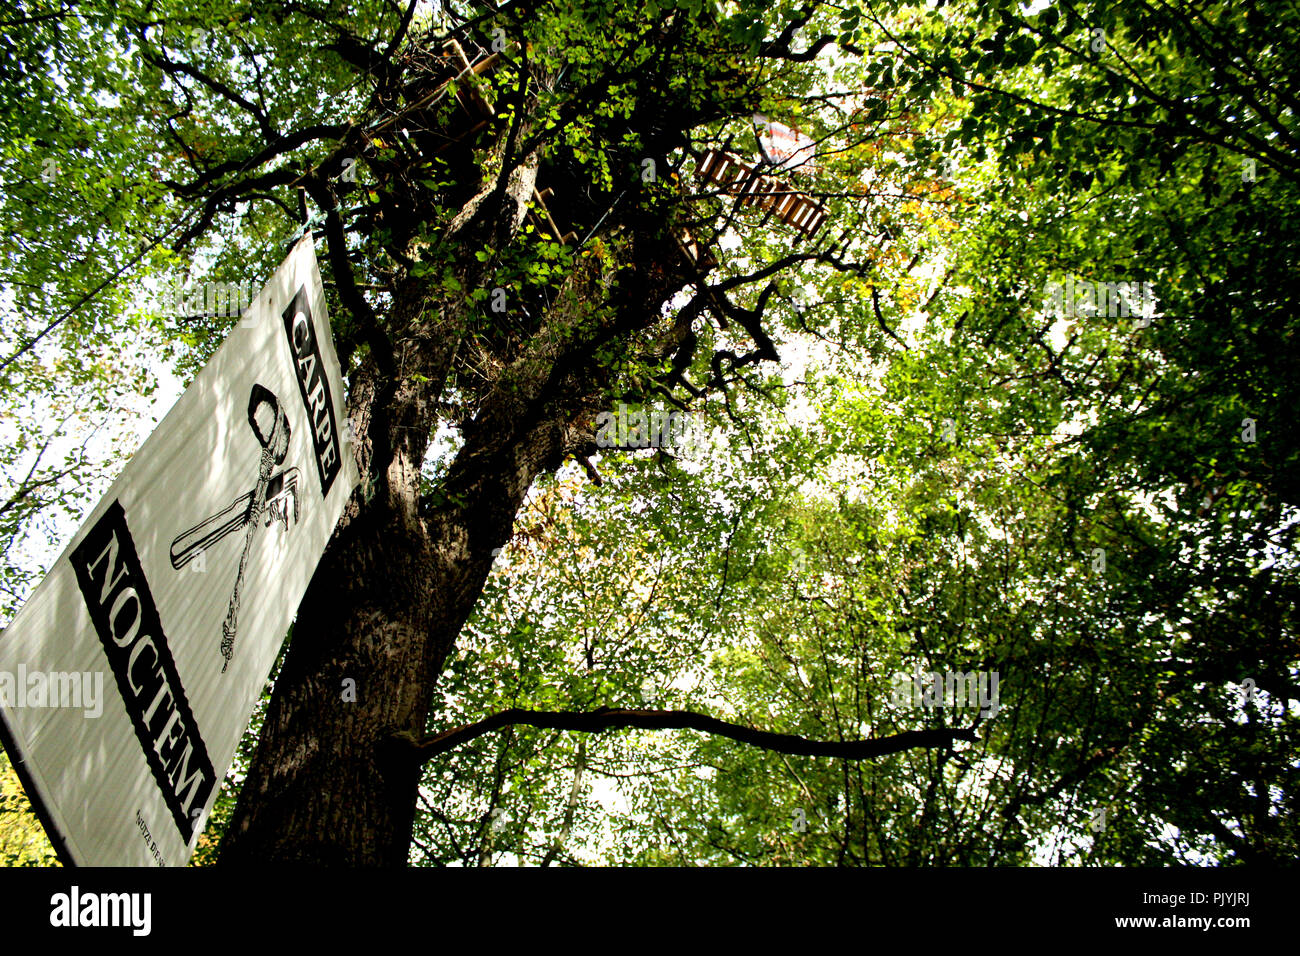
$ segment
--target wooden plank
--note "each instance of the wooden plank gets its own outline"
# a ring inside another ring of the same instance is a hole
[[[722,151],[709,149],[697,167],[697,178],[718,184],[724,191],[737,197],[737,205],[741,207],[754,207],[766,211],[759,226],[766,224],[773,216],[803,235],[811,237],[821,228],[827,217],[823,204],[794,189],[776,177],[762,175],[757,165],[750,164]]]
[[[546,206],[545,198],[553,194],[553,190],[549,188],[540,193],[534,186],[533,193],[533,199],[540,211],[540,215],[534,214],[550,231],[557,241],[562,245],[567,245],[571,239],[576,240],[576,234],[572,232],[563,234]]]
[[[457,62],[459,66],[459,73],[471,70],[471,65],[463,49],[456,39],[452,39],[443,44],[444,56]]]
[[[718,181],[713,167],[721,161],[721,156],[717,151],[709,150],[697,170],[697,174],[701,178],[713,181]]]
[[[705,272],[711,271],[717,265],[717,261],[709,248],[695,238],[687,229],[683,228],[680,234],[675,236],[678,247],[692,264],[696,265],[700,271]]]
[[[501,53],[493,53],[474,65],[472,69],[476,75],[483,75],[494,70],[500,61],[501,57]]]

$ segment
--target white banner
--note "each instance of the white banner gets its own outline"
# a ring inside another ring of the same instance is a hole
[[[82,865],[183,865],[189,859],[298,605],[358,477],[343,414],[343,388],[312,241],[305,235],[258,294],[238,325],[131,461],[0,639],[0,717],[6,746],[64,862]]]
[[[761,114],[754,114],[753,119],[756,126],[762,150],[768,160],[780,170],[788,171],[809,172],[815,170],[815,142],[797,130],[772,120]],[[765,157],[761,155],[755,159],[761,160]]]

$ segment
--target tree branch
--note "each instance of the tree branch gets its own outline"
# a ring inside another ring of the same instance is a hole
[[[587,713],[539,711],[511,708],[474,723],[455,728],[417,741],[408,736],[402,737],[411,747],[413,757],[420,763],[492,731],[517,725],[586,732],[633,728],[648,729],[693,729],[785,754],[837,757],[854,760],[868,759],[914,748],[950,747],[956,740],[977,741],[976,731],[968,729],[942,729],[905,732],[882,738],[842,741],[817,741],[794,735],[758,730],[690,711],[635,710],[603,708]]]

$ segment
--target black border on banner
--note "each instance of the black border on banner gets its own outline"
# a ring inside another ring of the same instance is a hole
[[[25,794],[54,849],[63,867],[75,868],[79,866],[73,857],[62,832],[55,824],[45,804],[43,796],[27,772],[25,764],[25,755],[21,752],[5,718],[4,711],[0,708],[0,739],[23,788]]]

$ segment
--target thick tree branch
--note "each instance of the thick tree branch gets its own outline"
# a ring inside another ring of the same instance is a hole
[[[381,326],[373,309],[361,293],[352,269],[336,198],[325,181],[310,176],[304,185],[324,214],[324,223],[328,244],[328,255],[341,300],[351,312],[371,348],[380,371],[390,378],[397,371],[392,343]]]
[[[785,754],[837,757],[854,760],[868,759],[915,748],[949,747],[957,740],[977,741],[975,731],[968,729],[909,731],[882,738],[842,741],[817,741],[794,735],[758,730],[690,711],[634,710],[603,708],[587,713],[538,711],[510,708],[479,721],[416,741],[405,738],[411,745],[414,757],[421,763],[471,740],[496,730],[517,725],[586,732],[633,728],[648,729],[692,729]]]

